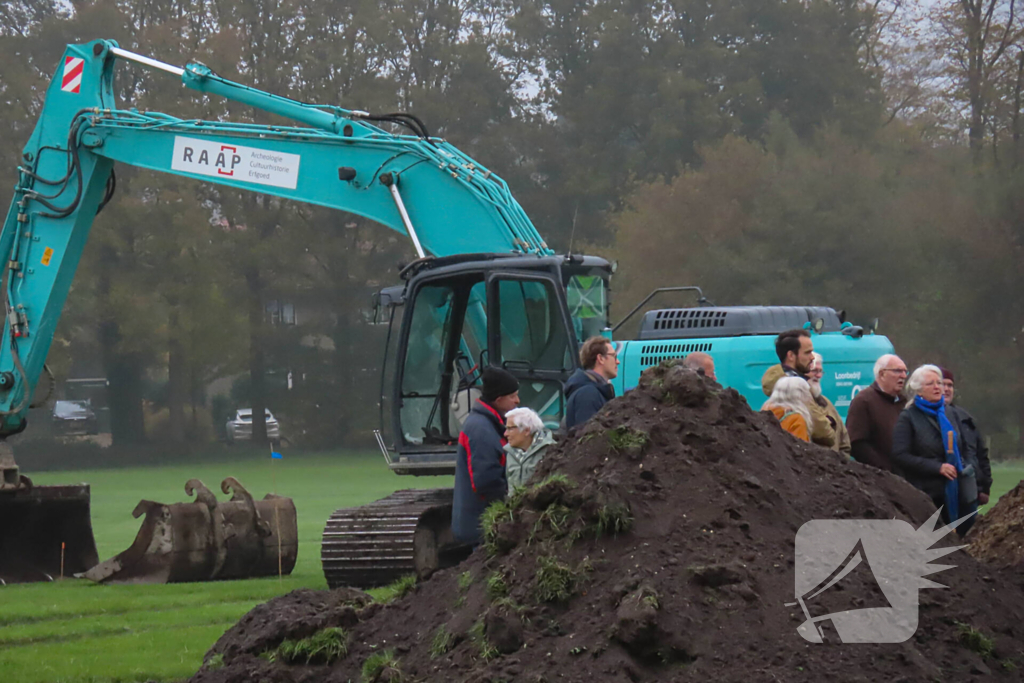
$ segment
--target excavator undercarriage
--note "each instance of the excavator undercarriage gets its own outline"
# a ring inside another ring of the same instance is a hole
[[[321,559],[326,579],[330,588],[345,586],[374,587],[388,584],[406,575],[414,574],[423,580],[439,569],[456,565],[470,554],[472,547],[456,544],[450,530],[453,489],[434,489],[430,490],[401,490],[365,506],[337,510],[328,518],[323,535]]]

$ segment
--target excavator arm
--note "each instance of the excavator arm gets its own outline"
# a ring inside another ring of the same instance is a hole
[[[442,139],[430,137],[417,118],[403,114],[373,116],[365,112],[299,102],[226,80],[199,63],[180,68],[122,50],[114,41],[101,40],[68,47],[51,83],[35,130],[23,152],[14,198],[0,235],[0,253],[7,257],[3,294],[6,322],[0,348],[0,438],[20,431],[95,215],[114,193],[113,165],[118,162],[352,212],[375,221],[411,238],[420,257],[486,252],[532,254],[552,254],[502,179]],[[114,90],[115,64],[120,60],[134,61],[179,76],[186,88],[236,101],[304,125],[286,126],[180,119],[165,113],[118,109]],[[407,125],[415,134],[397,136],[375,125],[375,121]]]

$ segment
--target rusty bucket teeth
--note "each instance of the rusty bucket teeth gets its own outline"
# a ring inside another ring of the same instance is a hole
[[[257,502],[235,478],[229,477],[221,483],[223,493],[233,493],[231,500],[222,503],[199,479],[190,479],[185,486],[186,495],[196,497],[194,502],[166,504],[143,500],[132,514],[145,517],[135,540],[128,549],[81,574],[84,578],[103,583],[169,583],[268,576],[291,573],[297,557],[297,518],[294,503],[290,498],[270,494]]]

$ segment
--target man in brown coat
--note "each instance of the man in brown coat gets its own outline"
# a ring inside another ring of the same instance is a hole
[[[852,457],[859,462],[888,471],[893,471],[891,460],[893,430],[905,404],[901,394],[907,375],[906,364],[896,355],[886,354],[878,359],[874,367],[875,382],[858,393],[853,399],[848,410],[846,426],[852,445]]]

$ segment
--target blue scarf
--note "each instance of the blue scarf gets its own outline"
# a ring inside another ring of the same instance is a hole
[[[954,465],[958,474],[963,471],[963,464],[961,459],[958,434],[946,414],[944,398],[940,398],[937,402],[931,402],[918,395],[914,399],[915,406],[923,412],[937,418],[942,436],[943,447],[946,451],[945,456],[947,463]],[[944,493],[949,522],[959,519],[959,486],[958,479],[946,481]],[[952,442],[952,450],[948,447]]]

